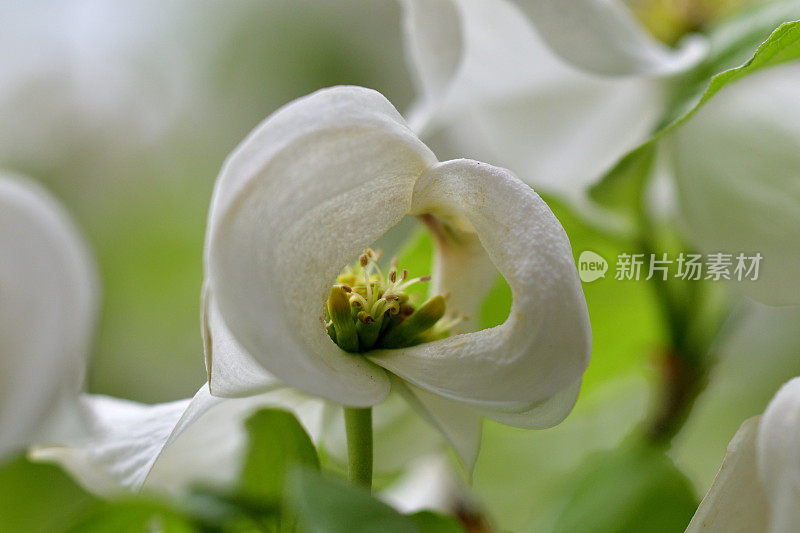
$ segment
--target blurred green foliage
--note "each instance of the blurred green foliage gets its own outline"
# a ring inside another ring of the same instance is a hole
[[[87,510],[95,507],[98,501],[82,489],[58,467],[42,464],[34,464],[22,457],[18,457],[0,466],[0,524],[3,530],[23,533],[50,533],[75,520]]]
[[[306,432],[294,416],[290,412],[279,410],[260,410],[248,418],[245,423],[249,438],[247,451],[240,475],[241,490],[254,497],[262,497],[268,500],[277,500],[282,491],[286,474],[291,467],[301,465],[319,470],[319,461],[314,445]]]
[[[402,515],[386,504],[376,499],[365,489],[351,484],[339,478],[330,478],[315,471],[304,468],[298,468],[292,473],[286,488],[285,497],[287,508],[296,515],[303,532],[350,533],[356,531],[366,533],[456,533],[465,530],[453,519],[431,511],[422,511],[408,515]]]
[[[694,513],[698,503],[688,480],[661,451],[640,441],[627,441],[614,450],[590,455],[571,476],[571,490],[565,499],[562,510],[551,531],[561,533],[583,531],[589,523],[592,531],[599,533],[630,533],[646,531],[650,533],[669,533],[683,531]]]

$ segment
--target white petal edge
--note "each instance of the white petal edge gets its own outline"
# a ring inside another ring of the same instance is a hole
[[[756,443],[758,471],[771,512],[770,526],[769,530],[774,533],[794,532],[800,530],[800,376],[783,385],[771,401],[761,418]]]
[[[231,486],[239,476],[247,441],[247,435],[243,423],[252,413],[261,408],[270,408],[288,410],[296,417],[315,443],[321,439],[324,402],[318,399],[302,395],[289,389],[282,388],[263,394],[240,399],[226,399],[212,407],[200,417],[180,430],[178,435],[173,435],[153,466],[144,483],[144,489],[163,491],[176,494],[185,491],[187,487],[212,484],[218,486]]]
[[[616,0],[568,0],[564,1],[538,0],[516,0],[516,4],[528,15],[531,22],[553,50],[570,63],[587,71],[605,75],[634,75],[657,76],[671,75],[685,71],[699,63],[708,51],[708,43],[699,36],[691,36],[683,41],[681,48],[673,50],[660,43],[646,32],[623,3]]]
[[[479,454],[482,437],[482,420],[480,415],[473,409],[462,403],[448,399],[395,379],[394,383],[398,391],[418,414],[441,433],[457,453],[467,473],[471,476],[473,470]]]
[[[202,326],[206,366],[210,391],[212,395],[222,397],[243,397],[259,394],[276,388],[278,381],[270,374],[251,356],[239,344],[230,332],[221,316],[209,291],[204,289],[203,299]]]
[[[29,455],[32,460],[58,463],[74,477],[84,488],[96,494],[106,496],[121,494],[128,490],[138,490],[179,421],[186,412],[200,414],[216,402],[200,391],[193,402],[187,399],[163,404],[148,405],[100,395],[83,395],[82,402],[93,422],[90,433],[82,439],[58,443],[42,442],[30,450]]]
[[[48,419],[65,398],[78,396],[94,330],[99,291],[95,267],[85,242],[66,212],[44,188],[27,179],[0,173],[0,429],[0,460],[15,451],[22,451],[34,436],[41,436],[45,426],[54,426]]]
[[[574,384],[582,375],[588,363],[591,347],[591,334],[587,310],[568,239],[561,225],[541,198],[507,170],[468,160],[457,160],[436,164],[420,177],[415,188],[412,214],[431,214],[462,229],[472,227],[492,261],[511,287],[514,302],[505,324],[493,328],[402,349],[373,351],[366,355],[373,361],[420,388],[449,398],[492,409],[540,402]]]
[[[756,461],[756,440],[760,417],[754,417],[745,421],[734,436],[729,444],[720,469],[687,528],[686,533],[704,532],[713,533],[747,533],[767,530],[768,518],[768,506],[759,480]]]
[[[223,318],[237,342],[269,372],[294,388],[349,406],[368,406],[382,401],[390,390],[389,380],[383,371],[363,358],[342,352],[328,337],[323,326],[324,305],[331,285],[342,267],[394,225],[409,211],[414,181],[436,158],[406,126],[398,113],[384,97],[375,91],[354,87],[334,87],[294,101],[265,120],[229,157],[218,179],[211,205],[206,244],[207,283]]]
[[[41,444],[31,449],[30,456],[33,460],[58,463],[74,476],[76,480],[90,492],[108,497],[142,489],[178,495],[197,484],[231,484],[238,476],[247,440],[243,422],[251,413],[260,408],[280,408],[293,411],[315,441],[321,433],[322,402],[282,389],[244,399],[224,399],[211,396],[206,385],[191,399],[151,405],[97,395],[84,395],[83,402],[95,422],[92,432],[83,439],[57,444]]]

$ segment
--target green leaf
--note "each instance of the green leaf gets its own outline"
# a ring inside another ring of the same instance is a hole
[[[698,503],[688,480],[662,451],[640,442],[628,441],[616,449],[589,456],[573,475],[570,492],[563,503],[562,511],[555,522],[551,533],[590,531],[596,533],[617,533],[630,532],[667,533],[683,531],[694,513]]]
[[[727,84],[732,83],[763,68],[779,65],[800,58],[800,21],[785,22],[775,30],[765,42],[761,44],[751,59],[741,66],[727,70],[714,76],[698,102],[685,114],[659,133],[657,137],[662,136],[690,118],[712,97]]]
[[[504,277],[498,274],[497,280],[495,284],[487,295],[480,309],[479,324],[482,329],[488,329],[499,325],[505,322],[509,315],[513,297],[511,289]]]
[[[641,214],[643,194],[653,169],[657,147],[651,143],[646,143],[624,156],[608,174],[599,182],[590,189],[590,197],[600,204],[615,211],[627,217],[629,223],[634,224],[638,221]]]
[[[279,501],[255,497],[215,487],[197,487],[181,501],[181,508],[188,516],[210,527],[230,527],[241,524],[269,524],[270,528],[276,530],[281,510]]]
[[[582,285],[588,308],[592,330],[592,359],[584,376],[582,394],[615,378],[632,375],[649,375],[654,351],[667,343],[667,338],[658,302],[650,284],[643,281],[622,281],[614,279],[614,267],[619,253],[631,253],[637,250],[637,244],[630,239],[610,234],[588,222],[566,203],[553,198],[544,198],[561,223],[569,237],[576,263],[581,253],[587,250],[597,253],[609,263],[609,269],[603,278]]]
[[[22,456],[5,464],[0,467],[0,522],[3,530],[28,533],[49,532],[63,530],[64,524],[70,523],[83,512],[100,504],[99,500],[88,494],[61,470],[56,466],[32,463]]]
[[[410,277],[430,275],[433,264],[433,241],[430,232],[423,227],[419,227],[409,238],[398,254],[398,263],[401,268],[406,268],[410,274]],[[421,283],[410,286],[405,291],[411,295],[417,295],[423,299],[428,296],[428,284]]]
[[[199,531],[190,520],[173,509],[157,502],[137,499],[113,502],[98,507],[78,521],[66,531],[77,533],[105,533],[111,531],[118,533],[144,533],[152,531],[158,531],[164,533],[188,533]]]
[[[466,530],[454,518],[436,513],[436,512],[425,510],[408,515],[412,519],[419,529],[420,533],[464,533]]]
[[[256,412],[246,420],[245,425],[249,438],[248,447],[240,477],[240,488],[247,496],[260,497],[268,501],[277,501],[282,493],[287,472],[295,465],[303,465],[319,470],[319,461],[314,445],[303,427],[289,411],[274,409],[264,409]]]
[[[707,85],[709,79],[718,73],[740,65],[746,62],[775,29],[783,23],[800,19],[800,0],[787,0],[761,3],[737,12],[733,16],[722,21],[710,29],[708,36],[709,52],[705,60],[680,80],[676,85],[672,100],[670,119],[675,119],[691,108]]]
[[[286,507],[293,513],[304,532],[337,533],[350,533],[356,531],[360,533],[419,533],[419,529],[412,519],[399,513],[389,506],[375,499],[366,489],[352,485],[341,479],[329,478],[307,468],[297,468],[290,475],[285,494]]]
[[[741,66],[727,70],[713,76],[705,89],[681,116],[659,131],[644,143],[627,154],[596,184],[589,191],[590,197],[600,204],[625,215],[630,215],[640,208],[641,194],[648,175],[657,142],[684,124],[706,103],[724,87],[762,69],[800,59],[800,21],[783,23],[760,45],[752,57]]]

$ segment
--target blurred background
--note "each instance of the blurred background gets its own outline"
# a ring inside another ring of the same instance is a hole
[[[401,109],[413,98],[403,59],[398,4],[392,0],[370,2],[366,7],[355,2],[319,1],[126,1],[118,2],[58,1],[2,2],[3,27],[11,29],[0,34],[0,167],[32,176],[46,184],[68,207],[91,242],[102,274],[104,301],[87,385],[91,391],[151,402],[190,397],[205,379],[199,325],[199,303],[205,218],[213,183],[226,155],[266,116],[283,104],[319,88],[339,84],[357,84],[380,90]]]
[[[354,83],[379,90],[403,112],[414,96],[403,54],[399,3],[393,0],[358,2],[327,0],[201,1],[0,0],[0,168],[28,175],[45,184],[71,211],[93,248],[102,277],[103,303],[86,382],[87,390],[150,403],[190,397],[206,379],[198,318],[205,219],[214,180],[226,155],[258,123],[279,106],[321,87]],[[594,335],[593,359],[576,409],[563,425],[548,431],[523,431],[487,422],[482,454],[475,473],[474,491],[490,515],[509,531],[532,530],[561,513],[571,475],[590,455],[617,446],[645,416],[659,370],[655,362],[665,334],[651,288],[645,283],[620,284],[608,279],[585,286]],[[720,363],[669,453],[691,484],[694,506],[711,482],[730,439],[744,418],[760,413],[781,383],[800,372],[800,311],[741,304],[748,324],[718,347]],[[658,37],[670,43],[744,4],[736,0],[705,2],[630,0],[631,7]],[[50,491],[53,507],[72,503],[69,485],[54,469],[35,469],[18,461],[0,473],[0,520],[8,510],[2,496],[19,490]],[[553,206],[577,251],[591,249],[608,258],[632,247],[599,232],[555,202]]]

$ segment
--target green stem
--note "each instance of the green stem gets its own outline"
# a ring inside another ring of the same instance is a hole
[[[372,414],[371,408],[354,408],[344,407],[345,424],[347,440],[348,458],[348,476],[351,482],[371,488],[372,482],[373,460],[373,447]]]

